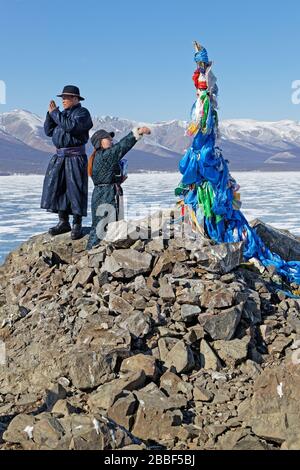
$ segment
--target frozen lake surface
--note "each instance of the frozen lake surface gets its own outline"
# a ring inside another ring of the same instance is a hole
[[[43,175],[16,175],[14,176],[0,176],[0,265],[4,260],[6,255],[23,241],[36,234],[47,231],[49,227],[56,223],[57,216],[40,209],[40,201],[43,179]],[[288,229],[293,233],[300,236],[300,192],[299,187],[300,173],[232,173],[241,186],[242,210],[248,220],[259,218],[265,222],[280,228]],[[149,212],[162,208],[173,207],[176,202],[174,190],[180,180],[180,173],[146,173],[142,174],[130,174],[128,179],[123,186],[125,194],[125,215],[127,212],[127,218],[139,218]],[[84,221],[84,225],[90,225],[91,219],[89,206],[89,215]],[[89,184],[89,203],[93,187],[90,179]]]

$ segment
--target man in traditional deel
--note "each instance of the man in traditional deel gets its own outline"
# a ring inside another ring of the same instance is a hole
[[[71,238],[75,240],[82,237],[82,217],[87,215],[88,189],[87,159],[85,145],[89,139],[89,131],[93,126],[92,120],[89,111],[81,105],[80,101],[84,100],[78,87],[68,84],[58,96],[62,98],[63,110],[59,110],[54,100],[50,101],[49,107],[44,126],[44,130],[47,136],[51,137],[56,150],[49,163],[44,180],[41,202],[41,208],[46,209],[50,212],[58,213],[59,220],[56,226],[49,229],[49,233],[53,236],[71,231]],[[73,223],[71,228],[69,220],[69,215],[73,215]]]

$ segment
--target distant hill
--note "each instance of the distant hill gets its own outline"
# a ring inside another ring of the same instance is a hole
[[[43,151],[34,148],[17,139],[17,138],[7,133],[0,129],[0,174],[23,173],[40,173],[44,172],[49,158],[49,154]]]
[[[220,138],[217,144],[222,148],[224,157],[230,162],[230,170],[235,171],[300,171],[300,123],[291,121],[265,122],[239,119],[241,120],[225,120],[220,125]],[[152,127],[152,135],[143,138],[130,153],[129,158],[130,171],[177,171],[179,161],[186,149],[190,145],[191,139],[185,135],[186,122],[177,120],[153,123],[138,123],[131,120],[114,117],[93,117],[94,126],[90,134],[100,128],[116,131],[116,140],[122,137],[134,127],[141,124],[146,124]],[[50,157],[54,150],[51,140],[45,136],[43,128],[43,118],[25,110],[14,110],[0,115],[0,173],[44,173]],[[89,143],[88,154],[92,150]]]

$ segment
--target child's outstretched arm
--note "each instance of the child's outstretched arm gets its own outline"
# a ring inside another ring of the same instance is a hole
[[[151,132],[150,128],[144,127],[140,127],[142,128],[135,128],[110,149],[109,150],[112,155],[112,157],[118,161],[122,159],[127,152],[141,139],[144,134],[148,134],[148,136]]]
[[[150,129],[145,127],[135,128],[128,134],[123,138],[116,144],[111,147],[106,149],[102,149],[101,151],[96,153],[93,163],[92,176],[95,184],[95,181],[99,183],[103,181],[103,176],[111,173],[111,169],[114,165],[118,164],[125,154],[141,139],[142,135],[151,133]]]

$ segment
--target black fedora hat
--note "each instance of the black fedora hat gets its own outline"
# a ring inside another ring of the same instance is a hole
[[[78,87],[76,86],[70,85],[66,85],[68,86],[64,86],[64,88],[61,94],[60,94],[56,96],[61,97],[64,95],[68,95],[75,96],[79,98],[79,100],[83,100],[86,99],[80,96],[80,91]]]

